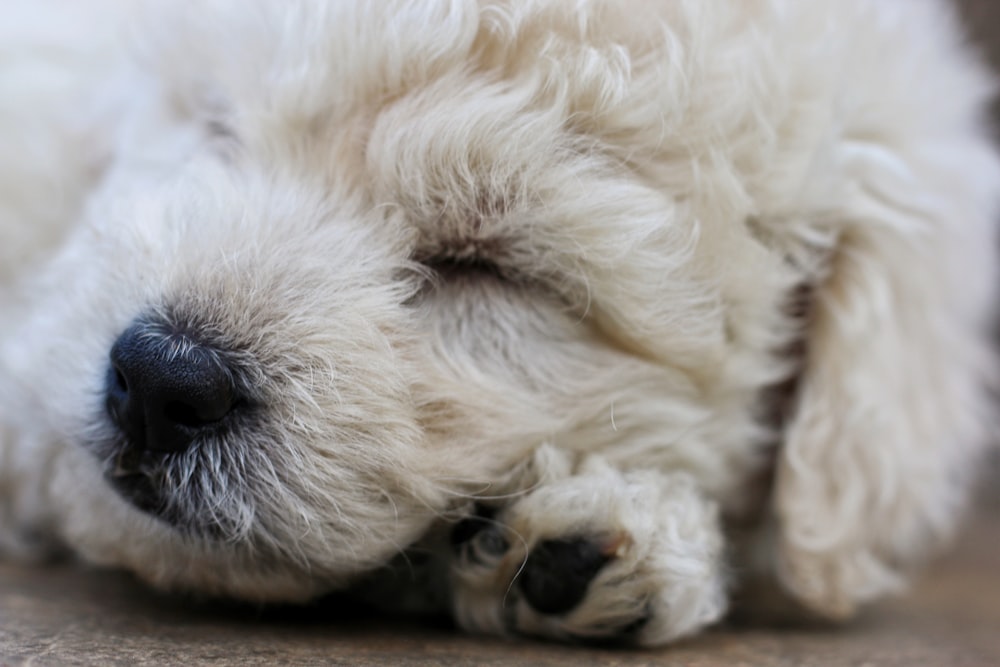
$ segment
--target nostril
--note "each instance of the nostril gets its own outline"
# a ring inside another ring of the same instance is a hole
[[[114,368],[114,379],[116,388],[120,391],[124,392],[128,392],[128,383],[125,377],[119,369]]]
[[[197,428],[207,423],[199,417],[195,407],[176,401],[171,401],[166,404],[164,408],[164,414],[168,420],[177,424],[191,428]]]
[[[200,428],[220,421],[231,411],[231,403],[227,400],[219,401],[217,406],[196,405],[181,401],[176,400],[165,403],[163,412],[167,420],[176,424],[190,428]]]
[[[109,370],[107,381],[106,400],[106,407],[114,422],[122,429],[127,431],[127,417],[126,412],[128,405],[128,384],[123,374],[113,366]]]

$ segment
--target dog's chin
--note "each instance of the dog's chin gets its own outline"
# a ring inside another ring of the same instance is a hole
[[[135,508],[145,513],[162,520],[172,525],[176,525],[176,518],[171,515],[167,509],[168,504],[162,496],[149,476],[141,473],[120,474],[113,470],[105,473],[105,480],[115,492]]]
[[[125,527],[112,542],[86,540],[84,551],[99,563],[128,570],[148,585],[161,590],[208,599],[234,600],[258,604],[302,604],[339,591],[353,591],[359,584],[373,577],[380,582],[385,576],[385,567],[404,549],[397,549],[385,557],[384,563],[368,562],[360,566],[349,561],[330,561],[326,555],[313,552],[293,554],[281,546],[255,533],[262,526],[254,526],[249,533],[239,534],[221,521],[207,521],[195,512],[188,513],[177,507],[174,500],[157,490],[153,481],[143,476],[117,477],[106,475],[107,485],[129,505],[121,525]],[[152,549],[141,542],[158,545]],[[384,584],[395,591],[396,585]]]
[[[158,486],[152,476],[139,472],[124,473],[119,470],[111,469],[104,474],[105,483],[133,508],[167,525],[173,530],[186,536],[210,539],[221,539],[225,537],[223,527],[216,523],[196,520],[180,511],[167,495]]]
[[[197,498],[178,499],[168,487],[166,471],[178,462],[171,460],[175,456],[132,449],[120,438],[112,438],[87,447],[102,461],[102,481],[134,510],[154,519],[171,530],[187,538],[209,541],[232,540],[232,532],[219,517],[196,511]]]

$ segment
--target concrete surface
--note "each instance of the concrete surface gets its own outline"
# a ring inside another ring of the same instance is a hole
[[[0,664],[4,667],[35,665],[218,665],[248,667],[255,665],[561,665],[725,667],[1000,667],[1000,503],[994,503],[968,525],[954,554],[933,566],[909,596],[875,606],[849,626],[791,625],[762,628],[731,625],[661,651],[617,650],[562,646],[525,641],[505,641],[459,635],[444,623],[418,623],[374,617],[334,602],[310,608],[259,610],[202,603],[154,594],[124,574],[80,569],[69,565],[31,568],[0,564]]]
[[[0,667],[35,665],[221,665],[247,667],[258,665],[563,665],[724,667],[1000,667],[1000,498],[1000,475],[992,483],[994,497],[967,526],[953,554],[932,567],[909,596],[877,605],[846,628],[814,625],[728,626],[662,651],[620,651],[485,639],[458,635],[444,623],[421,623],[372,617],[344,605],[330,602],[311,608],[261,610],[201,603],[153,594],[124,574],[89,570],[68,565],[29,568],[0,563]],[[967,12],[975,36],[1000,67],[1000,0],[959,0]]]

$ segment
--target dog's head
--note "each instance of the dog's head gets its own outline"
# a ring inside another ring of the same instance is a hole
[[[186,22],[158,25],[147,58],[105,105],[130,110],[115,121],[111,159],[81,219],[37,287],[39,297],[4,355],[19,381],[23,420],[42,425],[38,439],[59,441],[49,476],[63,534],[91,559],[131,566],[151,580],[255,597],[301,597],[343,582],[381,563],[420,536],[435,518],[471,494],[499,493],[513,466],[543,441],[590,451],[629,437],[636,444],[751,433],[745,402],[730,401],[728,417],[706,409],[734,349],[767,349],[766,328],[731,316],[723,304],[740,298],[745,312],[770,310],[780,291],[759,247],[743,238],[704,235],[703,219],[744,214],[745,194],[700,168],[689,152],[714,138],[713,119],[692,121],[710,101],[684,98],[687,73],[662,71],[663,27],[607,6],[569,17],[559,3],[529,10],[405,4],[397,10],[236,2],[231,11],[215,7]],[[706,483],[724,487],[731,473],[721,464]],[[742,282],[740,262],[757,270],[753,291]],[[738,391],[768,380],[763,373]]]

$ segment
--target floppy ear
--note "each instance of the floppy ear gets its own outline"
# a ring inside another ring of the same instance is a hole
[[[806,338],[807,354],[798,396],[778,462],[775,500],[779,526],[777,573],[785,586],[808,607],[832,617],[847,617],[858,604],[901,587],[908,567],[946,539],[955,527],[977,458],[988,441],[988,386],[994,374],[994,355],[988,329],[997,280],[994,226],[1000,170],[988,143],[970,124],[956,131],[929,131],[925,137],[899,135],[843,141],[838,152],[845,176],[843,208],[835,214],[841,231],[826,280],[817,288]]]

